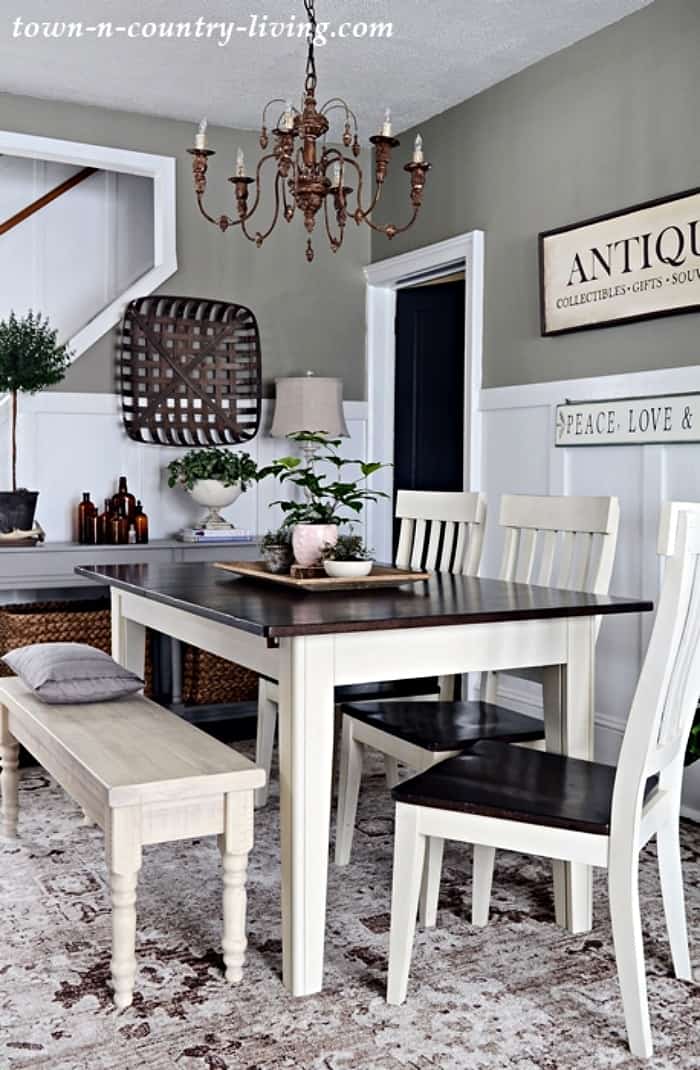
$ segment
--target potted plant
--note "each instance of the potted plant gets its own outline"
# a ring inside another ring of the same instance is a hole
[[[371,490],[366,487],[366,480],[373,474],[385,466],[380,462],[366,462],[339,457],[337,450],[341,443],[339,439],[331,439],[323,433],[303,431],[287,437],[307,450],[312,447],[315,451],[307,461],[293,456],[283,457],[260,471],[259,478],[272,475],[299,488],[303,495],[302,500],[284,500],[271,503],[280,506],[284,514],[285,526],[292,528],[292,546],[295,562],[304,567],[312,567],[320,564],[322,548],[334,545],[338,538],[338,525],[348,521],[347,511],[358,515],[366,504],[387,496],[384,492]],[[353,479],[347,473],[348,466],[359,469],[359,476]],[[319,465],[323,465],[327,471],[319,470]]]
[[[324,546],[321,555],[325,572],[329,577],[338,578],[354,578],[366,576],[371,573],[374,560],[373,552],[366,547],[361,536],[356,534],[339,535],[335,544]]]
[[[293,554],[291,544],[291,531],[288,527],[284,526],[278,529],[266,532],[261,541],[260,548],[267,570],[273,573],[288,573],[293,560]]]
[[[12,311],[7,320],[0,321],[0,394],[9,393],[11,409],[11,492],[0,492],[0,532],[29,532],[33,529],[38,492],[17,488],[17,424],[18,398],[20,393],[33,394],[62,381],[70,364],[72,355],[67,344],[58,344],[57,331],[51,328],[48,319],[30,311],[20,319]]]
[[[231,526],[217,511],[230,505],[259,477],[256,462],[245,452],[235,452],[223,447],[208,446],[192,449],[168,465],[168,483],[170,487],[182,486],[198,504],[205,506],[209,510],[201,525],[210,528]]]

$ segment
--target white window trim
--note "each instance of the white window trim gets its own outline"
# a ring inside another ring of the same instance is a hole
[[[484,260],[484,232],[475,230],[432,245],[374,263],[365,268],[366,279],[368,436],[370,460],[393,461],[394,443],[395,330],[396,291],[404,286],[459,270],[465,273],[465,307],[464,490],[481,490],[481,433],[479,403],[482,378]],[[368,544],[374,548],[380,560],[391,561],[392,545],[392,520],[393,468],[386,468],[373,477],[372,486],[390,496],[368,511]]]
[[[153,181],[154,200],[153,266],[68,340],[75,360],[120,321],[125,305],[132,299],[154,291],[177,270],[176,239],[176,190],[175,159],[171,157],[0,130],[0,153],[14,156],[68,164],[146,177]]]

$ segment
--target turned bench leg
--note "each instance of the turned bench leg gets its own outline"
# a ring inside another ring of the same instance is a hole
[[[140,810],[135,807],[124,807],[111,811],[107,837],[107,856],[110,873],[112,908],[112,945],[111,974],[115,1005],[121,1010],[132,1004],[136,968],[135,949],[136,923],[136,890],[138,874],[141,865]]]
[[[241,980],[246,947],[246,879],[248,854],[253,845],[253,791],[227,793],[225,797],[225,830],[219,841],[223,865],[223,937],[222,941],[226,980],[231,984]]]
[[[9,730],[9,717],[8,710],[0,705],[0,783],[2,824],[1,829],[4,836],[14,839],[17,835],[18,805],[18,783],[19,745]]]

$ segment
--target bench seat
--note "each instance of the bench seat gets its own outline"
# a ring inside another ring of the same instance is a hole
[[[0,680],[0,790],[2,794],[2,831],[7,836],[17,835],[18,805],[18,744],[22,744],[80,806],[88,817],[105,831],[107,860],[110,871],[113,911],[112,977],[116,1004],[121,1008],[131,1004],[135,971],[136,883],[143,845],[217,834],[224,867],[224,957],[227,981],[240,980],[245,948],[245,879],[248,853],[253,844],[253,792],[265,783],[265,773],[245,757],[141,695],[107,703],[50,706],[38,699],[18,678]]]

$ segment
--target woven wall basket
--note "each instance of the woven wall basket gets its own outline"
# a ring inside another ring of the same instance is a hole
[[[140,442],[174,446],[221,445],[251,441],[258,431],[261,413],[261,354],[257,322],[251,310],[238,304],[203,299],[154,295],[129,302],[122,323],[118,369],[124,422],[128,436]]]

